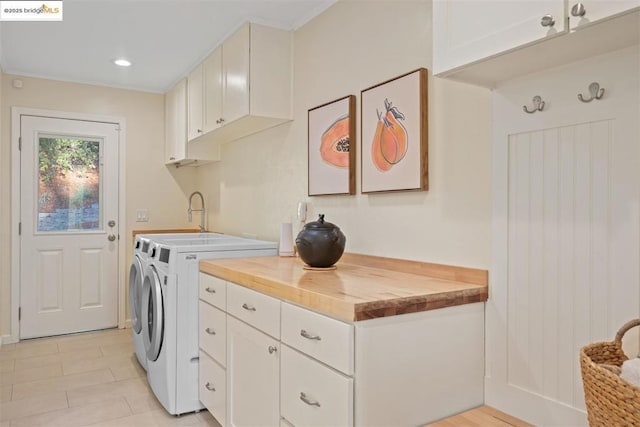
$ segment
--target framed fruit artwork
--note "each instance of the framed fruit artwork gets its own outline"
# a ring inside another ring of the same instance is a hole
[[[419,191],[428,189],[428,156],[427,69],[421,68],[363,90],[361,92],[361,183],[362,193],[370,193],[396,191]]]
[[[355,194],[355,95],[350,95],[308,110],[308,196]]]

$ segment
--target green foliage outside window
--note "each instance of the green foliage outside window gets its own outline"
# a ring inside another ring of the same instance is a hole
[[[99,160],[99,143],[95,141],[87,141],[75,139],[49,138],[39,138],[39,161],[40,175],[44,182],[49,183],[56,174],[64,172],[78,171],[83,173],[88,169],[97,169]]]

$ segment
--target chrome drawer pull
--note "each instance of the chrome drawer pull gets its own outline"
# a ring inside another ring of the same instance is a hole
[[[248,303],[244,303],[242,306],[245,310],[252,311],[256,311],[256,308],[247,304]]]
[[[207,333],[211,335],[216,335],[216,332],[210,328],[206,328],[205,331]]]
[[[272,354],[278,350],[277,347],[273,346],[269,346],[268,348],[269,354]]]
[[[216,390],[208,381],[205,386],[206,389],[210,391],[214,391],[215,392]]]
[[[210,287],[207,287],[205,290],[206,292],[211,293],[216,293],[216,290]]]
[[[321,341],[321,337],[317,335],[310,335],[306,330],[302,329],[300,332],[300,335],[305,338],[310,340],[314,340]]]
[[[314,400],[309,399],[304,392],[301,392],[300,395],[300,399],[305,403],[310,406],[314,406],[319,407],[321,406],[319,402]]]

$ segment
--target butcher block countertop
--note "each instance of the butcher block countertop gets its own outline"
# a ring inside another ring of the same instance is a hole
[[[200,261],[200,271],[286,301],[294,303],[345,321],[359,321],[486,301],[488,297],[488,272],[484,270],[354,254],[345,254],[336,265],[338,269],[327,271],[312,271],[303,269],[304,263],[297,257],[265,257],[206,260]]]

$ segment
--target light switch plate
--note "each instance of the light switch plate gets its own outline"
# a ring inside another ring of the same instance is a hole
[[[149,220],[148,210],[146,209],[140,209],[136,211],[136,222],[148,222]]]

